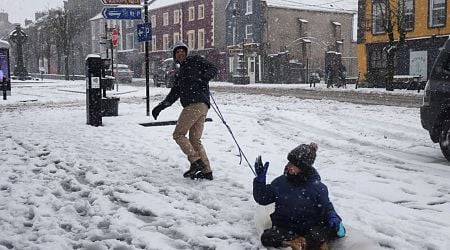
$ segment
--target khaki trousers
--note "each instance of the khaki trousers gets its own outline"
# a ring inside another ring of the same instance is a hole
[[[190,163],[192,163],[199,159],[201,159],[205,164],[207,168],[205,173],[211,172],[210,162],[209,161],[205,150],[203,146],[201,141],[201,137],[203,133],[204,125],[206,117],[208,110],[208,106],[204,103],[193,103],[184,108],[181,112],[178,119],[177,124],[173,133],[173,138],[180,147],[183,152],[187,157]],[[186,135],[189,131],[189,138],[186,137]]]

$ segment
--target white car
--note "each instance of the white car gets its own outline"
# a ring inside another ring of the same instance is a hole
[[[132,81],[133,76],[134,72],[131,70],[130,69],[128,65],[124,64],[115,64],[114,67],[114,76],[119,83],[126,82],[131,83]]]

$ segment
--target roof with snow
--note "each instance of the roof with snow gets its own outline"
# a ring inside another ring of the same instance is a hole
[[[185,2],[188,2],[192,0],[156,0],[156,1],[152,3],[149,5],[149,9],[157,9],[162,8],[164,7],[173,5]]]
[[[101,12],[99,13],[90,19],[88,20],[90,21],[99,20],[100,19],[104,19],[104,18]]]
[[[313,0],[315,1],[307,0],[263,0],[261,1],[266,2],[269,7],[273,7],[294,9],[298,9],[316,11],[337,12],[341,12],[356,13],[358,5],[357,0]]]

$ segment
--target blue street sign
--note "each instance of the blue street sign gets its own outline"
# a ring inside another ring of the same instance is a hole
[[[113,7],[104,7],[102,11],[102,14],[105,19],[141,19],[141,15],[142,13],[141,8],[133,8]]]
[[[150,41],[152,38],[152,30],[151,23],[144,23],[142,24],[137,24],[137,31],[138,41],[141,42]]]

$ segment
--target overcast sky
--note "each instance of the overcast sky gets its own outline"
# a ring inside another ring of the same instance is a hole
[[[0,12],[5,12],[9,14],[9,21],[12,23],[20,23],[23,25],[26,18],[34,21],[34,14],[35,12],[63,6],[63,0],[0,0]]]

